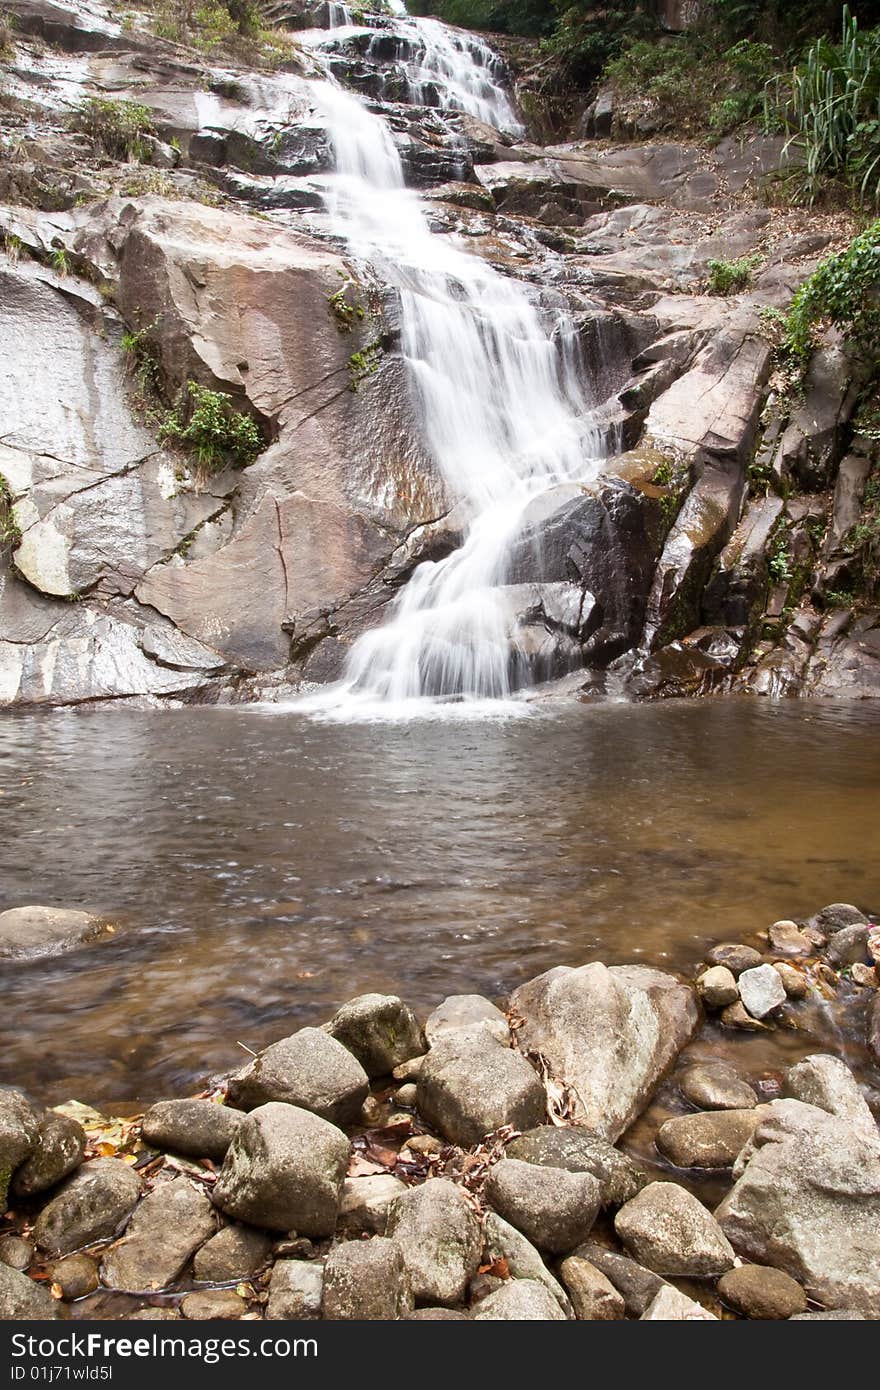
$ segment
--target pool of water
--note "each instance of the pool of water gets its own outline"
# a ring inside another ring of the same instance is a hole
[[[110,912],[120,925],[112,939],[50,961],[4,967],[0,1016],[0,1083],[24,1085],[44,1099],[143,1100],[187,1092],[270,1041],[326,1017],[344,1000],[364,990],[394,990],[424,1010],[454,991],[499,995],[553,964],[637,960],[689,970],[709,943],[756,932],[781,916],[803,915],[840,898],[880,908],[880,710],[867,704],[715,700],[638,706],[561,704],[536,707],[527,718],[321,725],[294,711],[241,708],[144,712],[113,708],[9,716],[0,725],[0,908],[35,902]]]

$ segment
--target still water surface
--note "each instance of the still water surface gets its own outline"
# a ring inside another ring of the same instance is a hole
[[[322,1022],[342,1000],[365,990],[393,990],[423,1008],[451,993],[476,991],[496,996],[555,963],[638,960],[685,969],[699,961],[705,943],[737,937],[840,898],[880,907],[880,709],[861,704],[719,700],[651,705],[556,706],[519,719],[324,725],[289,711],[199,709],[148,713],[117,709],[10,716],[0,726],[0,908],[38,901],[112,913],[121,924],[115,938],[52,961],[4,968],[0,1016],[0,1083],[25,1085],[44,1099],[146,1100],[194,1089],[202,1078],[240,1063],[246,1054],[306,1023]]]

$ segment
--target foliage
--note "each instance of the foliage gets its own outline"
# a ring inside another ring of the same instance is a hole
[[[230,394],[211,390],[189,380],[180,391],[175,408],[168,413],[159,430],[160,439],[176,443],[194,452],[203,471],[212,475],[228,465],[244,467],[251,463],[264,448],[264,441],[260,428],[251,416],[235,409]]]
[[[361,304],[353,304],[348,301],[347,292],[354,283],[348,278],[340,289],[328,297],[328,306],[340,331],[350,333],[356,322],[364,320],[365,310]]]
[[[371,343],[364,349],[352,353],[349,359],[350,383],[350,388],[354,393],[358,390],[361,383],[377,371],[382,351],[381,343]]]
[[[782,328],[781,351],[783,356],[803,371],[816,344],[817,331],[828,324],[840,332],[849,350],[875,374],[880,368],[880,220],[877,220],[851,242],[848,248],[826,259],[796,292]]]
[[[12,263],[17,264],[20,259],[23,248],[23,243],[21,238],[15,234],[8,231],[4,233],[4,250]]]
[[[539,36],[547,34],[552,30],[557,16],[557,7],[549,0],[415,0],[407,7],[412,14],[436,15],[447,23],[481,31]]]
[[[70,270],[70,262],[68,253],[64,247],[57,247],[50,252],[49,258],[51,266],[59,275],[66,276]]]
[[[708,262],[707,290],[712,295],[725,296],[745,290],[750,285],[753,274],[763,262],[763,257],[757,252],[732,261],[713,259]]]
[[[293,46],[289,36],[265,25],[258,0],[157,0],[153,28],[158,36],[196,49],[206,54],[224,50],[244,60],[274,66],[290,57]]]
[[[791,559],[788,536],[786,529],[780,529],[774,539],[770,552],[768,562],[769,575],[775,584],[786,584],[792,579]]]
[[[145,105],[129,101],[90,97],[81,102],[74,118],[75,127],[85,133],[95,146],[102,148],[110,158],[128,161],[149,159],[149,152],[143,137],[155,133],[151,112]]]
[[[659,42],[643,40],[628,43],[619,56],[609,63],[603,77],[612,82],[619,96],[637,108],[640,115],[648,115],[658,128],[721,136],[764,111],[764,86],[780,64],[771,46],[743,39],[730,47],[720,48],[712,35],[698,32]]]
[[[15,517],[13,498],[10,486],[4,475],[0,474],[0,547],[7,547],[14,549],[21,542],[22,534]]]
[[[135,332],[127,331],[122,336],[121,345],[128,361],[128,368],[135,381],[143,405],[159,392],[160,372],[158,354],[149,336],[156,323]]]

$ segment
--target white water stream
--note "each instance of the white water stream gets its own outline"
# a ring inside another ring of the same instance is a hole
[[[387,622],[362,636],[351,649],[342,681],[308,700],[309,708],[342,715],[378,705],[388,715],[423,697],[475,701],[502,700],[528,680],[525,658],[518,650],[510,593],[505,589],[507,557],[530,499],[554,484],[594,476],[602,454],[601,436],[591,421],[573,323],[559,312],[548,325],[518,281],[505,277],[450,238],[430,232],[418,195],[405,188],[400,158],[386,122],[340,86],[330,81],[316,85],[316,99],[327,121],[337,164],[327,205],[334,226],[344,234],[353,257],[374,267],[382,280],[398,287],[402,310],[402,350],[419,403],[426,444],[464,521],[462,546],[439,561],[420,564],[392,606]],[[515,116],[497,76],[497,61],[482,40],[453,33],[435,21],[406,19],[425,45],[414,87],[432,82],[452,109],[465,110],[502,128],[515,129]]]

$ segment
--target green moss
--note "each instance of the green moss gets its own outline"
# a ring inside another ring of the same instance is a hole
[[[352,353],[349,359],[350,383],[350,388],[354,393],[358,390],[363,381],[377,372],[382,350],[382,346],[380,342],[374,342],[363,349]]]

